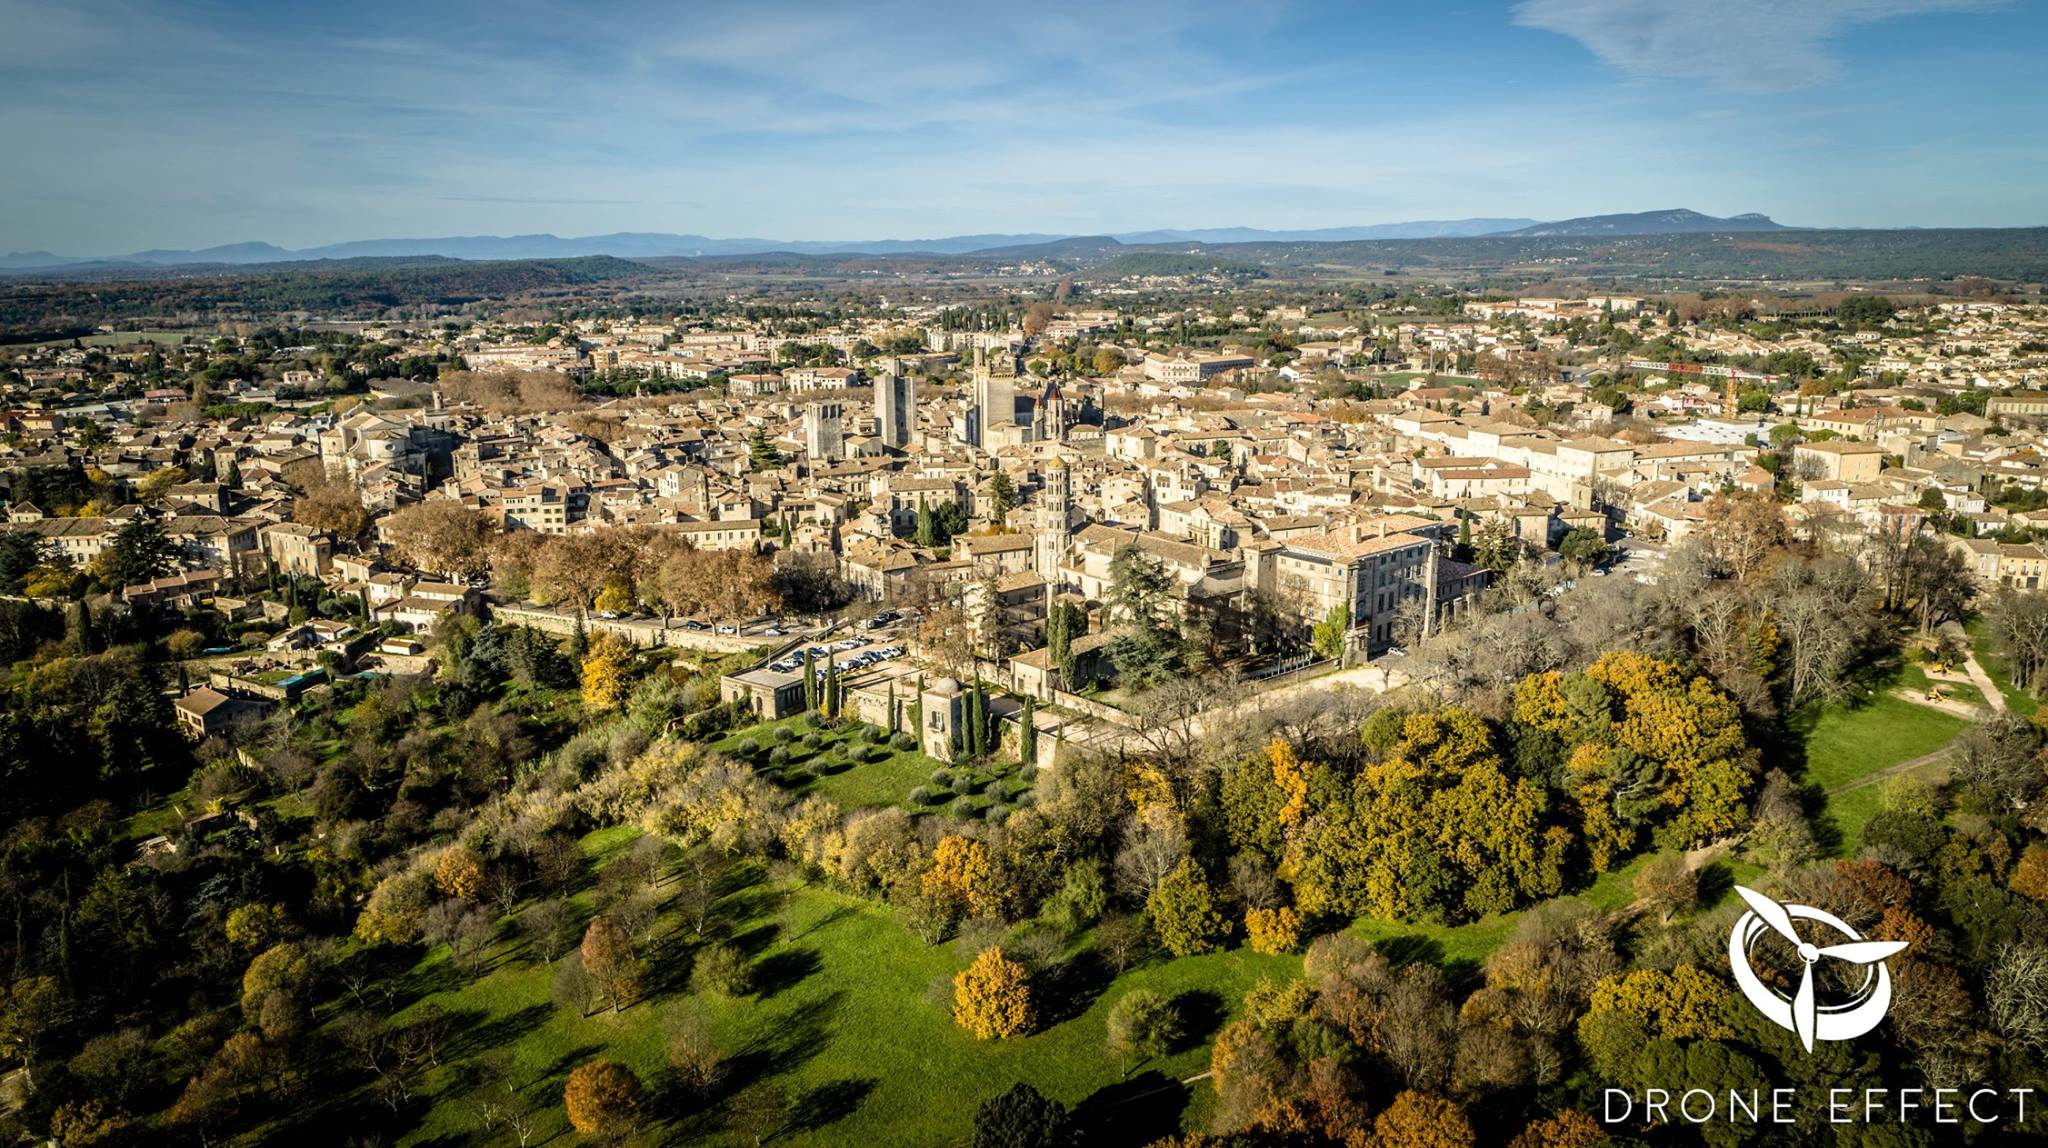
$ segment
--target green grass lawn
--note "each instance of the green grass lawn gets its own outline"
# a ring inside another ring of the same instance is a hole
[[[648,975],[651,999],[587,1018],[551,1003],[551,971],[523,958],[509,942],[480,977],[448,966],[445,949],[435,949],[408,977],[431,987],[410,1009],[434,1003],[464,1021],[446,1062],[431,1077],[432,1105],[401,1144],[465,1141],[476,1133],[462,1083],[481,1057],[493,1053],[508,1059],[514,1078],[551,1112],[535,1143],[567,1130],[557,1102],[566,1074],[599,1055],[627,1063],[647,1082],[662,1123],[657,1142],[738,1143],[718,1116],[722,1106],[669,1099],[665,1093],[665,1017],[678,1008],[698,1011],[731,1063],[729,1090],[764,1080],[787,1089],[794,1116],[773,1141],[781,1145],[957,1143],[969,1132],[975,1104],[1021,1080],[1071,1105],[1125,1080],[1104,1049],[1107,1011],[1123,995],[1141,986],[1178,1001],[1192,1024],[1180,1048],[1157,1062],[1131,1065],[1133,1078],[1152,1071],[1176,1081],[1207,1069],[1207,1041],[1258,978],[1299,976],[1300,956],[1262,956],[1242,949],[1176,959],[1158,957],[1113,976],[1082,943],[1047,992],[1041,1026],[1027,1037],[978,1041],[951,1020],[951,979],[969,960],[951,943],[925,946],[886,907],[819,887],[765,879],[731,892],[719,905],[725,930],[751,959],[759,990],[734,1000],[694,994],[685,989],[693,945],[665,918]],[[592,834],[584,844],[595,857],[615,852],[636,834],[629,828]],[[1206,1120],[1208,1089],[1197,1086],[1174,1122]]]
[[[1804,735],[1804,771],[1799,780],[1828,794],[1823,817],[1839,831],[1841,852],[1852,853],[1860,840],[1861,828],[1879,809],[1883,786],[1874,784],[1847,788],[1881,771],[1942,748],[1969,724],[1961,718],[1880,692],[1854,707],[1838,704],[1803,713],[1791,724]]]
[[[2023,714],[2033,714],[2040,703],[2025,691],[2017,688],[2013,685],[2004,660],[1991,637],[1988,625],[1981,617],[1970,621],[1965,628],[1970,640],[1974,656],[1994,685],[2004,696],[2009,708]]]
[[[203,345],[209,344],[213,336],[203,331],[173,331],[147,330],[89,334],[78,337],[77,341],[88,347],[122,347],[144,342],[153,342],[176,346],[189,335]],[[74,341],[70,337],[43,341],[24,345],[29,347],[68,346]]]
[[[1016,762],[994,762],[983,767],[957,768],[914,750],[899,750],[887,745],[856,740],[857,724],[814,730],[802,716],[761,724],[729,734],[712,743],[710,748],[748,760],[761,774],[798,793],[818,793],[846,809],[899,804],[915,812],[924,812],[964,799],[959,811],[979,813],[998,800],[1011,802],[1029,786],[1017,776]],[[951,788],[933,785],[931,776],[941,768],[960,778]],[[937,800],[922,804],[912,803],[908,795],[922,786]],[[777,766],[768,756],[777,745],[787,750],[787,761]],[[815,733],[819,743],[815,748],[804,745],[804,736]],[[993,791],[983,792],[992,781],[998,784]],[[751,752],[746,748],[750,743],[762,747]],[[973,794],[958,792],[971,786]],[[783,728],[792,740],[783,740]]]
[[[1350,932],[1371,940],[1393,960],[1428,960],[1451,967],[1479,965],[1509,938],[1527,908],[1456,925],[1363,918],[1352,923]],[[1621,867],[1598,875],[1590,885],[1558,899],[1583,901],[1608,912],[1622,910],[1635,902],[1634,878],[1655,852],[1644,852]]]

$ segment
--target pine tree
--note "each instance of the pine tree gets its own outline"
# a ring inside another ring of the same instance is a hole
[[[570,648],[570,657],[579,663],[588,651],[590,645],[585,616],[579,608]]]

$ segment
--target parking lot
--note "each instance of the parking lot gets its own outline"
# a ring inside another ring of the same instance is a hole
[[[805,653],[812,658],[814,675],[823,676],[829,658],[833,666],[841,672],[853,672],[888,660],[903,657],[908,648],[901,644],[876,645],[869,637],[852,636],[827,644],[810,646],[805,649],[793,651],[769,665],[770,669],[785,673],[796,673],[802,669]]]

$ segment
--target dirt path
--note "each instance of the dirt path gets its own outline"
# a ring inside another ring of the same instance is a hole
[[[1971,681],[1983,695],[1988,705],[1996,712],[2004,712],[2007,708],[2005,697],[1974,657],[1974,649],[1967,633],[1960,624],[1952,621],[1942,625],[1943,632],[1959,642],[1964,653],[1963,665]]]
[[[1829,797],[1861,789],[1881,782],[1892,777],[1908,774],[1947,758],[1956,752],[1958,739],[1953,739],[1938,749],[1867,775],[1827,791]]]
[[[1930,699],[1923,691],[1907,687],[1899,687],[1890,691],[1892,696],[1909,703],[1933,709],[1972,721],[1981,716],[1982,706],[1952,698]]]

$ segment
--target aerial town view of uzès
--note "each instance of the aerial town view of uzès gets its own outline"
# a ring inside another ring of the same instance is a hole
[[[1932,2],[1701,6],[1645,0],[1128,11],[658,5],[597,11],[0,2],[0,140],[0,572],[0,1145],[637,1145],[1042,1148],[1556,1148],[1773,1145],[1859,1148],[2048,1143],[2048,227],[2048,130],[2030,106],[2048,26],[2034,5]]]

